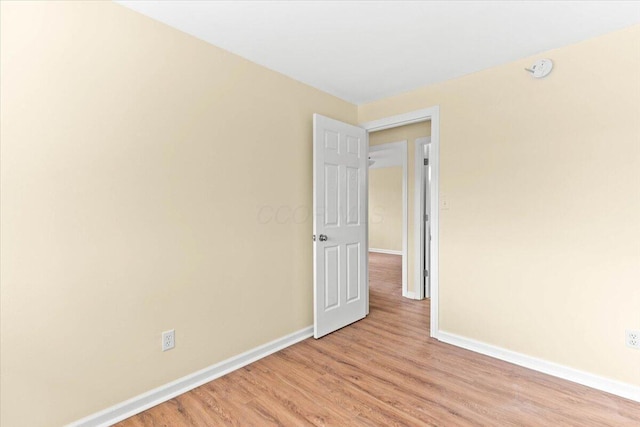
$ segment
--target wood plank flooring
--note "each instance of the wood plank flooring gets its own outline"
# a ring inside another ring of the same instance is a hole
[[[399,255],[370,254],[370,315],[365,319],[318,340],[311,338],[121,422],[119,427],[163,426],[640,426],[640,404],[439,342],[428,337],[429,301],[413,301],[401,297],[401,264]]]

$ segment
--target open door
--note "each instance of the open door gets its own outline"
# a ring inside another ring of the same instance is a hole
[[[319,115],[314,113],[313,190],[314,275],[314,337],[319,338],[365,317],[368,312],[368,247],[367,222],[368,136],[366,130]]]

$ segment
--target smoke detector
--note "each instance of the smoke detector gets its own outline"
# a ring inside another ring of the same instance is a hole
[[[534,63],[531,68],[525,68],[525,70],[531,73],[534,78],[543,78],[547,76],[552,71],[553,67],[553,62],[549,59],[541,59]]]

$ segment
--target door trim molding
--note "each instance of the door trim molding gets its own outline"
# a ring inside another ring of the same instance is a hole
[[[593,374],[573,368],[489,344],[471,339],[447,332],[439,331],[437,339],[446,343],[530,369],[573,382],[635,401],[640,403],[640,387]]]
[[[400,152],[402,171],[402,249],[399,254],[402,255],[402,295],[409,298],[408,283],[408,231],[409,227],[408,212],[408,165],[407,161],[408,157],[408,140],[386,143],[373,146],[369,145],[369,152],[373,152],[387,150],[396,150]],[[369,190],[369,178],[367,181],[367,189],[366,193],[368,198]],[[367,238],[369,230],[369,222],[367,222]],[[368,250],[374,252],[380,250],[375,250],[370,249]],[[367,198],[367,207],[369,202]]]
[[[414,168],[414,236],[417,236],[414,240],[414,263],[417,267],[415,273],[414,279],[419,285],[414,292],[419,300],[430,296],[426,295],[423,276],[422,272],[425,270],[424,255],[424,241],[425,237],[424,216],[425,212],[423,211],[424,201],[424,190],[423,186],[424,178],[424,145],[431,143],[431,137],[424,137],[415,139]],[[429,213],[433,219],[433,207]],[[434,182],[430,180],[430,186],[433,187]],[[429,195],[434,190],[430,187]]]
[[[430,322],[430,337],[437,338],[439,327],[439,208],[439,165],[440,161],[439,148],[440,143],[439,118],[439,105],[428,108],[418,110],[363,123],[359,125],[369,132],[387,129],[420,122],[431,121],[431,149],[430,153],[432,186],[431,200],[432,212],[431,224],[432,228],[430,254],[431,271]]]
[[[401,114],[363,123],[359,125],[368,131],[373,132],[420,122],[431,120],[434,113],[437,115],[439,111],[439,106],[436,106]]]
[[[313,325],[307,327],[259,346],[240,354],[156,388],[125,401],[71,423],[66,427],[107,427],[146,410],[238,369],[283,349],[313,336]]]

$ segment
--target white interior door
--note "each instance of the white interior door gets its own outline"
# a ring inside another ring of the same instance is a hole
[[[314,337],[318,338],[365,317],[368,312],[368,248],[367,223],[368,135],[364,129],[314,114],[313,204],[314,262]]]

